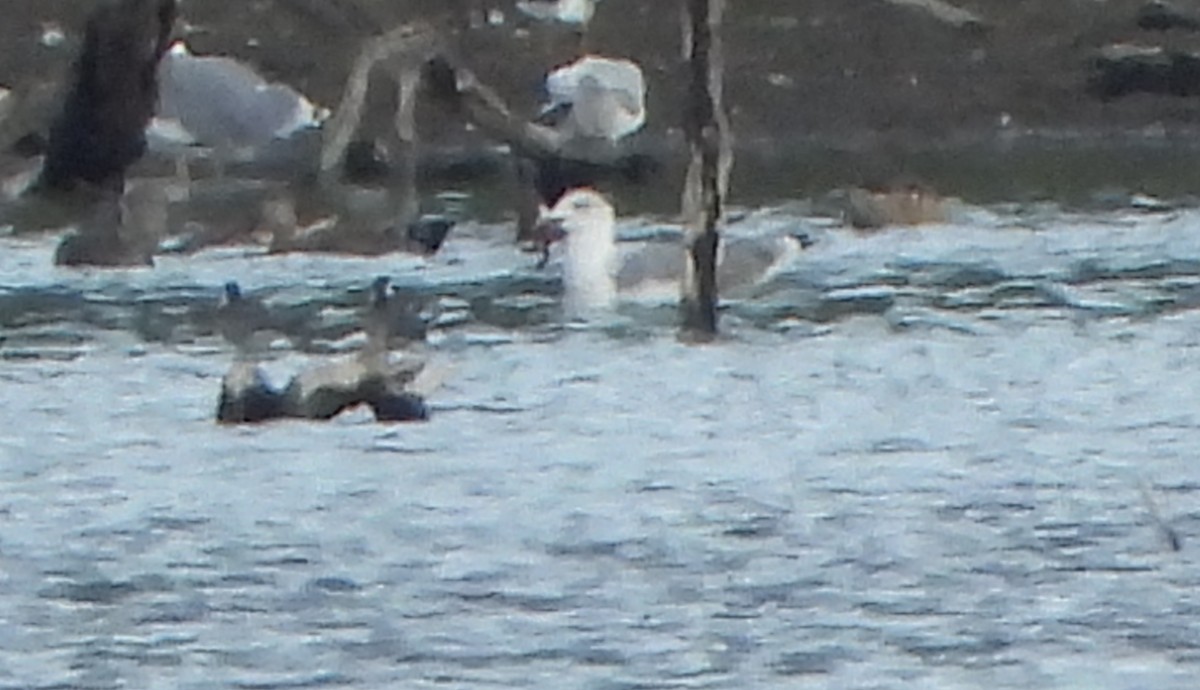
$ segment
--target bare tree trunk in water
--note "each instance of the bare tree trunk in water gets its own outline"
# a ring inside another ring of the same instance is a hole
[[[157,65],[168,47],[176,11],[175,0],[107,0],[96,5],[87,20],[83,44],[72,66],[70,81],[58,115],[51,125],[46,155],[39,183],[42,189],[70,191],[81,183],[119,194],[123,189],[125,170],[142,156],[146,146],[144,131],[155,111],[158,95]]]
[[[691,69],[684,125],[691,153],[683,197],[686,244],[689,254],[682,290],[681,309],[683,334],[686,339],[704,341],[712,340],[717,334],[717,305],[716,264],[719,242],[718,228],[732,160],[728,137],[728,120],[722,104],[723,58],[720,31],[725,0],[682,0],[685,8],[685,37],[690,37],[690,45],[684,48]]]

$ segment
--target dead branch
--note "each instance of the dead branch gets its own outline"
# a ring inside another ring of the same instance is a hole
[[[414,100],[405,97],[414,93],[412,72],[419,69],[424,85],[422,91],[480,129],[489,136],[509,146],[515,155],[539,161],[563,159],[602,165],[615,165],[627,154],[623,149],[605,140],[586,140],[564,136],[552,128],[529,121],[514,114],[502,97],[450,54],[445,40],[431,26],[407,25],[366,41],[352,68],[341,101],[326,127],[319,166],[323,178],[338,166],[361,120],[371,72],[377,67],[385,69],[400,83],[403,109],[414,108]],[[402,140],[406,139],[405,132],[398,130]]]

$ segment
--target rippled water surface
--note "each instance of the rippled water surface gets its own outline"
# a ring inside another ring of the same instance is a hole
[[[552,687],[557,688],[1193,688],[1200,673],[1200,573],[1196,566],[1200,347],[1200,213],[1067,215],[1052,209],[972,210],[952,225],[861,236],[782,209],[752,213],[730,231],[805,232],[818,240],[786,273],[726,311],[727,338],[704,348],[677,343],[668,309],[628,308],[614,327],[564,331],[554,325],[555,279],[481,229],[461,233],[428,265],[409,259],[267,258],[239,248],[162,260],[154,271],[75,273],[48,268],[53,238],[3,239],[0,298],[5,414],[0,424],[0,688]],[[211,333],[211,310],[221,282],[234,277],[280,312],[295,309],[304,347],[281,346],[270,368],[278,373],[345,347],[363,286],[383,271],[441,298],[447,310],[431,356],[450,370],[426,425],[385,426],[355,412],[326,424],[291,422],[255,428],[221,428],[212,423],[219,381],[231,354]]]

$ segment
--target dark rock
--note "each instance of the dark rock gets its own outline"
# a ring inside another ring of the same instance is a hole
[[[217,413],[217,422],[231,424],[256,423],[290,416],[286,407],[284,393],[272,386],[261,369],[247,362],[237,362],[223,378]]]
[[[167,215],[167,201],[165,190],[153,183],[143,183],[132,187],[119,198],[105,198],[94,208],[91,217],[79,224],[77,230],[65,236],[56,251],[54,260],[56,265],[69,266],[135,267],[153,265],[153,256],[166,229]]]
[[[70,85],[60,111],[50,129],[46,159],[40,180],[41,187],[57,190],[70,190],[81,182],[100,187],[119,190],[127,167],[141,157],[146,147],[144,129],[155,112],[157,97],[157,65],[168,46],[176,10],[175,0],[107,0],[94,10],[88,19],[82,48],[72,68]]]
[[[216,420],[225,423],[252,423],[284,418],[329,420],[347,410],[364,405],[369,405],[378,421],[415,421],[428,419],[429,412],[422,397],[405,389],[424,364],[389,363],[387,353],[391,336],[400,335],[405,342],[424,338],[425,327],[415,303],[388,294],[389,278],[381,277],[373,281],[364,320],[367,344],[358,355],[306,368],[297,373],[283,390],[273,387],[259,368],[245,361],[237,361],[223,379]],[[227,300],[236,304],[242,301],[234,283],[233,297],[230,301],[230,287],[226,288]]]
[[[428,415],[421,396],[402,390],[411,372],[380,371],[364,363],[360,357],[305,369],[298,373],[283,392],[285,416],[314,420],[330,420],[345,411],[365,404],[371,407],[380,421],[402,421],[427,419]]]
[[[1194,31],[1200,29],[1200,18],[1194,14],[1186,12],[1163,0],[1152,0],[1141,7],[1138,11],[1136,23],[1138,27],[1147,30],[1164,31],[1174,29],[1181,29]]]
[[[1166,49],[1156,46],[1151,47],[1122,44],[1115,44],[1102,49],[1093,62],[1094,71],[1088,81],[1088,92],[1105,101],[1136,93],[1146,93],[1187,97],[1200,95],[1200,54]]]
[[[424,421],[430,416],[424,398],[413,393],[402,392],[400,393],[388,393],[375,397],[368,401],[377,421],[388,422]]]
[[[342,362],[329,366],[313,367],[299,372],[282,391],[273,386],[259,367],[248,362],[238,361],[223,378],[216,418],[219,423],[232,424],[258,423],[280,419],[330,420],[347,410],[363,405],[371,407],[377,422],[422,421],[429,419],[429,410],[422,396],[402,390],[392,377],[361,371],[351,371],[355,366]]]
[[[320,368],[303,370],[292,380],[284,391],[286,408],[289,416],[315,420],[329,420],[343,412],[365,402],[363,393],[360,388],[361,378],[338,379],[322,376],[324,369]]]

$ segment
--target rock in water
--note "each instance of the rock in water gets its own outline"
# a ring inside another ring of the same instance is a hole
[[[395,422],[426,421],[429,417],[428,407],[423,397],[414,393],[386,391],[379,395],[369,398],[367,402],[374,414],[376,421],[381,422]]]
[[[91,216],[80,223],[75,231],[66,235],[56,251],[54,264],[62,266],[153,266],[153,257],[166,230],[168,215],[168,200],[165,189],[157,183],[145,181],[131,185],[121,197],[102,199],[94,208]]]
[[[271,385],[260,368],[249,362],[237,362],[224,377],[217,409],[217,422],[229,424],[255,423],[288,417],[283,393]]]
[[[406,339],[425,338],[424,323],[401,324],[408,328],[419,327],[419,332],[399,333],[394,319],[398,316],[419,320],[419,314],[396,312],[391,307],[410,308],[401,298],[388,294],[389,278],[381,277],[373,281],[364,327],[368,343],[358,355],[310,366],[298,372],[282,390],[272,386],[260,368],[245,360],[237,360],[223,379],[217,410],[217,421],[223,423],[254,423],[287,418],[329,421],[347,409],[368,405],[379,422],[425,421],[431,413],[421,394],[405,389],[425,366],[421,360],[390,362],[387,353],[389,336],[398,335]],[[226,285],[226,300],[235,304],[243,301],[236,283]]]
[[[1088,79],[1087,88],[1090,94],[1102,100],[1110,100],[1136,93],[1147,93],[1187,97],[1200,96],[1200,53],[1166,48],[1162,46],[1149,46],[1115,43],[1100,49],[1093,61],[1093,70]]]
[[[96,8],[87,21],[82,49],[71,70],[71,82],[59,113],[51,127],[47,154],[40,181],[42,188],[68,191],[81,182],[104,188],[121,190],[125,169],[142,155],[146,146],[144,130],[155,113],[158,95],[157,66],[168,47],[176,12],[176,0],[107,0]]]

